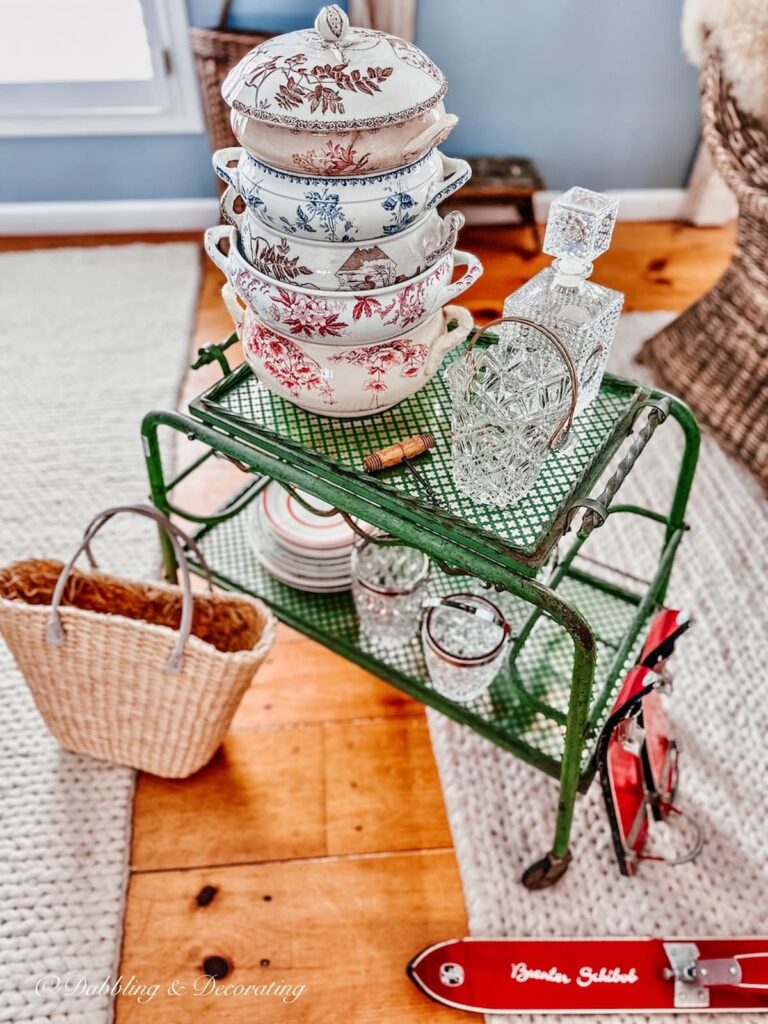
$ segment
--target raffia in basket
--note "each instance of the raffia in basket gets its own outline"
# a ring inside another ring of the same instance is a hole
[[[716,285],[684,313],[645,344],[640,357],[663,386],[684,398],[726,449],[754,473],[764,489],[768,490],[768,131],[737,107],[723,76],[718,52],[710,52],[701,72],[703,134],[718,170],[735,195],[739,206],[737,241],[730,265]]]
[[[65,748],[174,779],[188,776],[206,764],[220,744],[243,695],[274,642],[276,622],[261,601],[242,596],[220,594],[192,595],[186,558],[178,538],[198,550],[175,526],[172,538],[182,574],[183,587],[127,580],[96,571],[82,572],[72,569],[75,559],[88,545],[95,532],[120,509],[105,512],[87,529],[83,544],[67,566],[55,561],[28,560],[0,570],[0,629],[51,732]],[[138,507],[131,510],[161,520],[156,510]]]

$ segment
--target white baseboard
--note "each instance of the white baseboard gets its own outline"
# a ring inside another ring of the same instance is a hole
[[[218,201],[214,198],[14,203],[0,203],[0,236],[24,235],[29,236],[83,234],[144,233],[198,231],[218,222]],[[659,221],[680,219],[685,209],[686,190],[682,189],[629,189],[612,191],[621,201],[618,217],[619,221]],[[464,210],[468,223],[485,224],[509,223],[514,220],[509,207],[499,204],[477,205],[467,204]],[[538,221],[545,222],[551,201],[560,193],[554,191],[542,191],[534,196],[534,209]]]
[[[6,203],[0,203],[0,236],[21,236],[174,232],[201,231],[219,220],[218,201],[214,198],[181,199]]]
[[[697,226],[719,226],[735,218],[738,214],[738,205],[735,197],[722,178],[713,163],[711,155],[706,145],[701,143],[689,178],[686,199],[685,219]]]
[[[681,219],[685,208],[686,190],[681,188],[664,189],[643,189],[605,190],[610,194],[618,197],[620,201],[618,221],[668,221]],[[515,222],[515,211],[508,206],[491,203],[474,206],[468,203],[463,209],[468,224],[509,224]],[[552,201],[561,193],[556,191],[542,191],[534,195],[534,210],[537,222],[545,223]],[[461,208],[461,195],[457,193],[457,208]]]

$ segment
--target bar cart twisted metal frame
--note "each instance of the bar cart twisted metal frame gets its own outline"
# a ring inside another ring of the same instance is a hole
[[[195,367],[218,361],[225,376],[190,403],[189,413],[149,412],[141,427],[153,503],[165,513],[199,524],[198,540],[220,586],[259,595],[287,623],[559,780],[559,802],[551,851],[525,871],[522,882],[530,888],[547,887],[563,875],[570,861],[569,838],[577,793],[587,790],[595,773],[594,746],[614,694],[641,647],[649,620],[664,600],[675,555],[686,528],[684,516],[698,456],[699,430],[689,409],[674,396],[607,374],[598,397],[576,420],[577,447],[550,455],[534,488],[518,505],[504,510],[474,505],[456,490],[450,473],[449,399],[441,373],[409,400],[376,416],[345,420],[314,416],[271,394],[255,380],[247,363],[231,370],[225,351],[237,340],[234,334],[226,342],[201,349]],[[308,494],[425,552],[437,567],[429,585],[443,595],[459,589],[494,589],[501,607],[517,625],[508,663],[487,693],[466,705],[450,701],[431,687],[417,639],[395,652],[377,650],[360,639],[350,594],[307,594],[278,582],[262,569],[248,545],[249,509],[270,479]],[[640,589],[632,576],[626,585],[574,564],[586,539],[611,516],[640,516],[657,524],[661,535],[656,572]],[[616,494],[656,430],[669,416],[683,429],[684,449],[668,513],[614,501]],[[176,506],[170,492],[214,454],[232,461],[253,478],[214,514],[202,517]],[[404,464],[376,477],[362,471],[363,455],[425,429],[436,435],[436,449],[419,460],[417,476]],[[202,442],[208,449],[172,480],[165,479],[158,434],[162,426]],[[175,580],[176,567],[172,548],[161,535],[166,575]],[[576,535],[553,569],[552,556],[573,526]],[[471,579],[457,586],[457,574]]]

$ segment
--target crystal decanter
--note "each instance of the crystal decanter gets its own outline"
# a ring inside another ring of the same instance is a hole
[[[547,223],[543,251],[555,258],[553,264],[541,271],[505,300],[504,316],[526,316],[552,329],[568,349],[576,366],[579,382],[577,413],[587,407],[598,394],[610,347],[614,337],[624,298],[621,293],[588,280],[592,270],[592,261],[608,249],[619,205],[617,199],[579,187],[572,187],[552,203]],[[515,329],[505,324],[500,333],[501,340]]]

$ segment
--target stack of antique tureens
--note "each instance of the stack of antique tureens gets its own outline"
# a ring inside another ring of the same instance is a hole
[[[241,146],[216,152],[214,168],[229,186],[221,202],[226,224],[206,232],[206,250],[228,279],[222,293],[238,328],[248,360],[261,383],[304,409],[330,416],[363,415],[388,408],[418,390],[435,373],[447,351],[464,340],[472,325],[467,311],[445,306],[478,279],[483,270],[477,258],[454,248],[463,219],[458,212],[441,219],[436,206],[469,179],[467,162],[444,157],[435,147],[446,138],[458,119],[443,108],[446,79],[425,54],[408,42],[382,32],[350,27],[345,13],[336,5],[322,8],[313,28],[276,37],[255,48],[227,75],[222,94],[232,109],[232,128]],[[454,267],[465,268],[454,283]],[[459,321],[449,333],[448,322]]]

